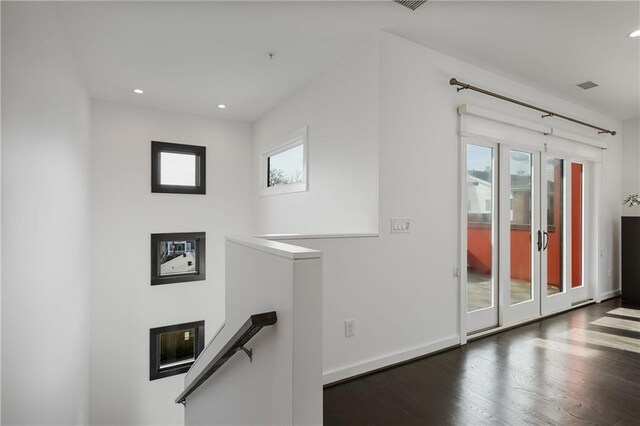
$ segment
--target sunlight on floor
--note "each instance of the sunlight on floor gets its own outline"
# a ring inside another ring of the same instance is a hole
[[[598,350],[573,344],[561,342],[538,338],[536,338],[528,342],[532,345],[547,350],[551,350],[573,356],[590,357],[598,356],[600,352]]]
[[[556,336],[574,341],[627,351],[631,352],[640,353],[640,339],[623,336],[621,336],[605,333],[589,330],[575,328]]]
[[[607,312],[607,314],[619,315],[620,316],[625,316],[633,318],[640,318],[640,310],[635,309],[623,308],[618,308],[611,311]]]
[[[632,331],[636,332],[640,332],[640,322],[636,321],[609,317],[604,317],[594,321],[590,323],[594,325],[607,327],[624,330]]]

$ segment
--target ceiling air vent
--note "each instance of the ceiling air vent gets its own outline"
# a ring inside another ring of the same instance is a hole
[[[410,9],[415,11],[418,7],[422,6],[428,0],[392,0],[395,2]]]
[[[576,85],[579,87],[585,90],[591,89],[599,86],[595,83],[591,81],[587,81]]]

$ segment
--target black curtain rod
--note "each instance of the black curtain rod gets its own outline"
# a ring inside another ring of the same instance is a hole
[[[506,101],[528,108],[536,110],[543,113],[542,118],[551,117],[556,117],[560,118],[585,126],[598,130],[599,135],[605,133],[615,136],[617,132],[600,127],[569,117],[514,99],[483,89],[459,81],[455,78],[452,78],[448,83],[453,86],[458,86],[457,91],[468,89]]]

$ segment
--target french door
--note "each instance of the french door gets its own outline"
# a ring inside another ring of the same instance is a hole
[[[514,324],[569,308],[572,304],[589,298],[589,289],[584,275],[585,231],[585,203],[590,200],[585,191],[586,163],[576,161],[565,155],[543,152],[520,146],[473,140],[465,143],[466,169],[466,237],[467,267],[463,274],[467,288],[467,330],[471,333],[498,326]]]

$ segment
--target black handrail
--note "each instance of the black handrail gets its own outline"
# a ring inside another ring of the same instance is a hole
[[[174,402],[185,404],[186,398],[208,379],[212,375],[238,351],[244,351],[252,361],[252,350],[244,347],[248,341],[264,327],[272,325],[277,322],[277,316],[275,311],[252,315],[219,352],[184,390],[177,398]]]

